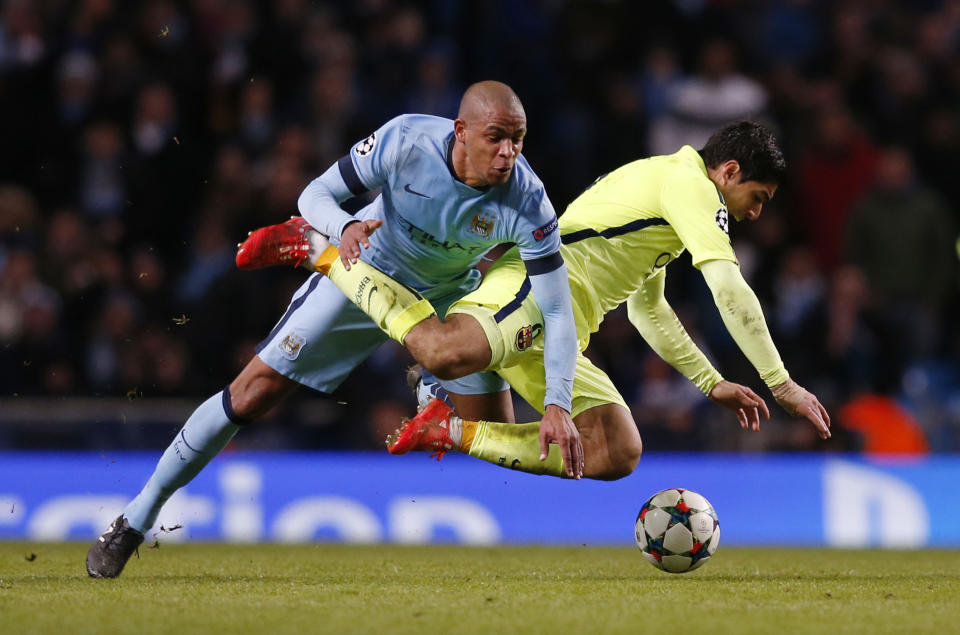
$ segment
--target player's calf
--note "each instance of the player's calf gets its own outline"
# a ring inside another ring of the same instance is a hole
[[[515,470],[536,474],[566,477],[566,471],[559,446],[551,444],[546,460],[540,461],[539,423],[515,424],[464,420],[456,416],[451,408],[439,400],[433,400],[413,418],[407,421],[386,439],[387,449],[393,454],[404,454],[411,451],[431,451],[438,460],[448,451],[459,451],[492,463]]]

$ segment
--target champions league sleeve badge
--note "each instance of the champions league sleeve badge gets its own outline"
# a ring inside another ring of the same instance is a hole
[[[376,142],[376,133],[374,132],[368,137],[356,145],[354,149],[355,154],[359,157],[364,157],[371,153],[375,146]]]
[[[715,221],[717,225],[724,233],[728,234],[730,232],[728,231],[729,221],[728,212],[726,208],[720,208],[716,213],[715,217]]]

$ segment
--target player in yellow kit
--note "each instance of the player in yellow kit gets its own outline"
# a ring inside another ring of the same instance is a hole
[[[725,325],[778,401],[790,414],[810,419],[823,439],[829,437],[829,416],[817,398],[790,379],[769,334],[758,300],[742,276],[728,234],[729,219],[756,220],[784,177],[785,164],[771,132],[758,124],[740,121],[715,133],[700,152],[687,145],[675,154],[632,162],[598,179],[566,209],[559,222],[563,257],[568,269],[580,350],[574,384],[572,416],[581,435],[585,460],[581,474],[593,478],[617,478],[633,472],[643,446],[626,404],[608,377],[582,354],[607,311],[627,302],[629,319],[655,351],[716,402],[735,411],[743,428],[758,429],[760,416],[769,416],[764,401],[749,388],[725,381],[685,331],[663,295],[666,267],[686,249],[710,288]],[[542,317],[531,295],[523,264],[513,249],[494,264],[478,289],[452,305],[443,321],[406,308],[419,305],[416,295],[363,263],[356,263],[348,277],[333,246],[313,260],[351,299],[356,288],[376,283],[389,301],[360,303],[388,333],[405,345],[424,367],[442,379],[482,370],[496,370],[529,404],[541,404],[544,392]],[[494,463],[534,473],[571,476],[579,472],[562,449],[548,451],[537,431],[538,423],[516,425],[459,419],[443,401],[435,400],[388,439],[388,449],[397,454],[413,450],[459,450]]]

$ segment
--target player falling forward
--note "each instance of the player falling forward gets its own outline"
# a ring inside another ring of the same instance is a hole
[[[542,430],[546,439],[559,443],[570,460],[570,476],[580,476],[582,447],[570,414],[576,340],[566,269],[561,258],[557,217],[540,181],[521,155],[527,121],[520,101],[508,85],[482,81],[465,91],[457,121],[422,115],[404,115],[393,119],[358,144],[303,191],[298,204],[303,217],[326,235],[340,237],[342,281],[350,290],[349,297],[383,296],[355,266],[361,256],[400,282],[424,293],[393,318],[390,334],[402,340],[407,330],[428,314],[444,313],[451,303],[478,286],[479,273],[475,268],[485,252],[498,243],[514,242],[548,326],[545,361],[547,372]],[[90,549],[85,563],[91,577],[116,577],[154,523],[165,501],[196,475],[247,424],[272,408],[301,383],[326,393],[337,387],[354,367],[386,341],[386,335],[324,276],[314,275],[294,295],[288,309],[242,372],[227,388],[208,399],[194,412],[163,455],[145,487]],[[447,390],[482,409],[505,417],[513,415],[485,397],[505,390],[504,381],[492,372],[446,383]],[[340,209],[340,201],[382,187],[376,199],[353,217]],[[307,251],[294,249],[282,252],[288,262],[297,263]],[[241,253],[237,261],[256,267]],[[453,367],[458,378],[470,374]],[[372,237],[371,227],[381,227]],[[292,234],[303,235],[292,225]]]
[[[584,476],[611,480],[631,473],[641,457],[641,438],[626,404],[605,373],[594,366],[582,353],[606,313],[626,301],[630,320],[653,349],[718,404],[735,411],[742,427],[759,430],[760,414],[770,417],[764,401],[749,388],[724,380],[686,332],[664,297],[666,267],[686,249],[706,280],[725,325],[782,407],[792,415],[808,418],[823,439],[830,437],[830,417],[814,395],[791,380],[771,339],[758,300],[742,276],[728,234],[728,218],[756,220],[784,177],[785,163],[771,131],[753,122],[738,122],[716,132],[700,152],[687,145],[675,154],[632,162],[600,178],[570,205],[560,220],[563,256],[568,268],[580,349],[574,384],[572,413],[585,451]],[[530,284],[516,249],[511,250],[493,265],[479,288],[452,305],[443,322],[435,315],[423,320],[398,339],[427,370],[440,377],[449,377],[450,358],[457,358],[460,371],[495,370],[530,404],[540,404],[545,391],[543,341],[549,330],[529,293]],[[566,476],[564,457],[537,437],[538,423],[517,425],[458,417],[441,400],[434,400],[388,439],[388,450],[398,455],[412,450],[461,451],[490,462],[533,473]],[[388,292],[389,302],[365,301],[360,304],[385,330],[395,334],[394,316],[418,301],[416,295],[362,262],[365,276]],[[338,253],[315,232],[306,232],[313,242],[312,261],[340,287],[341,269],[327,265]],[[257,230],[266,234],[283,233],[280,225]],[[261,264],[278,263],[277,258],[262,253]]]

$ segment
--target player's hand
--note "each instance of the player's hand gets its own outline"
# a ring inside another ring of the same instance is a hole
[[[352,264],[356,263],[360,256],[362,248],[370,248],[369,238],[382,224],[383,220],[363,220],[349,223],[341,234],[339,249],[340,257],[346,270],[350,270]]]
[[[764,419],[769,419],[770,415],[765,401],[748,387],[724,380],[716,384],[709,394],[709,398],[715,403],[732,411],[736,414],[742,428],[759,431],[761,412]]]
[[[559,445],[567,474],[571,478],[578,479],[582,478],[584,465],[584,453],[580,435],[568,411],[556,405],[547,405],[541,422],[539,435],[540,449],[540,460],[545,461],[548,455],[550,443],[555,443]]]
[[[821,439],[830,438],[830,417],[826,410],[815,396],[792,380],[787,381],[771,388],[774,397],[779,405],[791,415],[805,418],[812,422],[816,428]]]

